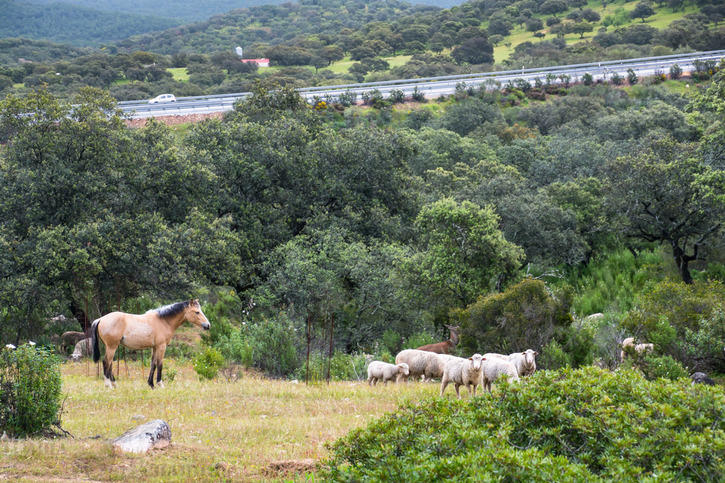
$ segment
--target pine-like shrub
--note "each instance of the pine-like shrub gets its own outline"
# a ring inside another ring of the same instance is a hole
[[[46,432],[59,423],[59,413],[61,406],[61,387],[60,360],[48,350],[31,344],[25,344],[16,349],[4,348],[0,353],[0,430],[14,437],[19,437]]]
[[[222,354],[215,348],[208,347],[202,352],[197,355],[193,362],[194,371],[199,375],[200,380],[206,379],[211,380],[216,377],[221,369],[225,366],[226,362]]]
[[[635,371],[610,372],[590,366],[579,370],[541,371],[526,379],[524,383],[499,383],[492,396],[486,393],[476,398],[459,400],[449,397],[433,397],[410,403],[331,444],[324,481],[554,481],[561,482],[606,481],[725,481],[725,395],[720,387],[693,386],[689,379],[648,381]]]

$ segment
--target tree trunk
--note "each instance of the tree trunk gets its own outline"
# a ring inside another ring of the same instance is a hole
[[[689,270],[688,262],[696,259],[696,251],[694,256],[690,256],[686,255],[682,249],[674,243],[672,244],[673,250],[673,255],[681,277],[683,282],[686,284],[692,284],[693,280]]]

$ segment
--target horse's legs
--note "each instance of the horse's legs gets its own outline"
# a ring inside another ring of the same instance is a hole
[[[152,350],[152,354],[150,366],[150,371],[148,379],[148,383],[151,388],[153,389],[154,387],[153,378],[156,367],[157,359],[156,354],[157,356],[157,349],[155,346]]]
[[[113,375],[113,358],[117,347],[112,347],[107,344],[106,349],[105,355],[103,360],[104,378],[104,382],[106,387],[115,388],[115,379]]]
[[[157,376],[157,380],[156,380],[158,387],[163,388],[165,387],[162,381],[162,375],[163,359],[165,352],[166,345],[159,345],[156,349],[156,358]]]

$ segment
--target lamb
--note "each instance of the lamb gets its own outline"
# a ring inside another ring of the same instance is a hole
[[[82,340],[81,340],[76,343],[74,351],[71,355],[71,359],[75,362],[79,361],[84,357],[90,357],[92,353],[92,349],[91,338],[87,338]]]
[[[634,337],[629,337],[624,340],[621,345],[622,349],[620,356],[622,361],[626,359],[627,355],[627,347],[633,347],[634,352],[638,354],[643,354],[649,351],[654,350],[654,345],[651,343],[646,343],[634,344]]]
[[[455,387],[458,399],[461,398],[459,390],[461,385],[465,385],[469,392],[475,397],[477,388],[480,383],[482,378],[483,358],[480,354],[475,354],[467,359],[451,360],[447,363],[442,378],[440,394],[442,396],[448,384],[452,382]],[[473,389],[471,392],[471,385]]]
[[[484,388],[490,392],[491,392],[491,383],[496,380],[500,376],[508,376],[509,383],[510,382],[519,380],[519,376],[515,365],[511,362],[498,357],[489,357],[484,359],[482,369],[482,380]]]
[[[380,361],[372,361],[368,367],[368,384],[371,386],[376,385],[379,380],[383,380],[385,386],[389,380],[396,380],[396,384],[399,375],[405,376],[409,375],[409,366],[405,363],[391,364]]]
[[[536,369],[536,364],[535,357],[539,353],[531,349],[527,349],[526,351],[519,353],[513,353],[508,356],[509,362],[513,363],[516,368],[519,377],[532,375]]]

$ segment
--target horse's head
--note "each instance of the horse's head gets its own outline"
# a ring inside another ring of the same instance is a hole
[[[202,311],[198,299],[195,299],[190,301],[186,310],[186,320],[195,325],[205,330],[210,330],[210,323]]]

